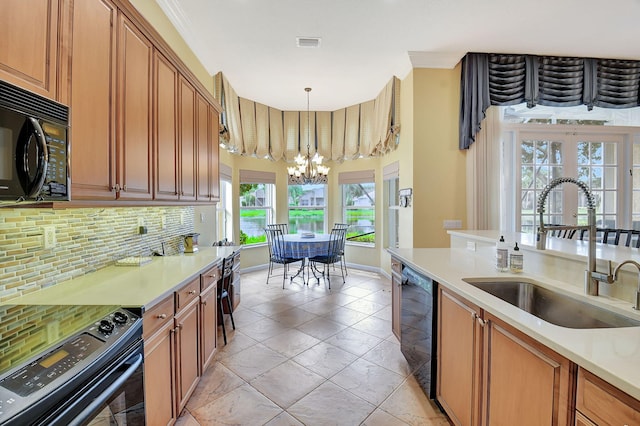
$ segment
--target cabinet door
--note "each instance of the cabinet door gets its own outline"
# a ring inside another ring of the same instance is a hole
[[[206,290],[200,297],[200,336],[201,358],[201,372],[204,372],[212,360],[215,354],[217,344],[216,340],[217,336],[217,287],[215,283]]]
[[[154,199],[169,200],[178,200],[178,182],[177,167],[178,163],[177,140],[177,115],[178,73],[175,67],[158,52],[154,52],[154,121],[155,175]]]
[[[197,298],[181,310],[175,317],[178,356],[177,359],[177,391],[178,413],[182,411],[197,384],[200,375],[198,346],[199,316],[199,298]]]
[[[482,346],[481,329],[477,322],[479,309],[465,303],[452,293],[440,288],[438,300],[438,325],[437,386],[436,391],[437,399],[443,407],[455,425],[471,426],[479,424],[480,378],[480,358]]]
[[[151,123],[152,101],[152,57],[153,49],[149,40],[127,19],[120,14],[120,26],[118,52],[119,67],[118,90],[118,116],[117,127],[119,131],[117,146],[117,156],[118,182],[120,186],[117,197],[121,199],[148,200],[152,199],[152,173],[153,157]]]
[[[58,38],[60,13],[58,0],[3,0],[0,18],[0,78],[31,91],[52,99],[57,99],[57,71],[61,61],[58,56]]]
[[[180,152],[180,194],[179,196],[180,200],[196,200],[196,167],[195,163],[196,145],[195,118],[196,92],[189,82],[182,78],[180,78],[179,86],[180,100],[179,114],[180,118],[179,138]]]
[[[484,425],[516,424],[523,426],[552,425],[573,425],[573,416],[571,399],[569,388],[575,377],[575,366],[563,357],[490,315],[486,315],[484,354],[485,383],[483,395],[485,411],[483,415]]]
[[[169,322],[150,338],[145,340],[144,351],[145,408],[147,424],[152,425],[172,425],[177,418],[175,399],[175,358],[174,327],[173,320]]]
[[[116,34],[114,27],[117,17],[117,10],[109,0],[96,0],[94,1],[74,1],[73,6],[73,34],[71,71],[72,75],[70,113],[71,174],[72,196],[74,200],[90,199],[95,200],[114,200],[116,196],[115,189],[115,101],[116,49]]]
[[[197,178],[197,197],[198,201],[211,201],[210,174],[210,166],[211,160],[210,155],[212,147],[209,118],[209,104],[202,96],[198,95],[197,98]]]

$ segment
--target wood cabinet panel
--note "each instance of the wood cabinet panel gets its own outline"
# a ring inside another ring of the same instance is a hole
[[[152,103],[152,61],[153,47],[147,38],[125,17],[120,15],[119,20],[118,59],[119,63],[118,84],[118,118],[116,126],[119,132],[117,143],[117,157],[118,181],[121,186],[117,196],[120,199],[148,200],[152,199],[152,177],[153,157],[151,123]]]
[[[640,425],[640,401],[637,400],[608,383],[583,369],[579,369],[577,386],[576,409],[594,423],[583,423],[589,425],[593,424],[610,425]]]
[[[0,18],[0,79],[7,81],[51,99],[58,99],[58,70],[60,66],[59,49],[59,42],[60,20],[62,13],[59,0],[3,0]]]
[[[180,288],[175,292],[176,302],[175,309],[177,313],[187,305],[197,298],[200,293],[200,278],[196,278],[191,281]]]
[[[465,304],[456,296],[439,287],[438,310],[439,314],[437,343],[438,351],[437,383],[436,392],[437,398],[447,412],[454,424],[466,426],[479,424],[480,361],[481,334],[477,322],[479,311],[477,307]]]
[[[486,387],[484,393],[484,424],[512,424],[537,426],[541,424],[568,425],[572,424],[571,397],[574,389],[572,385],[575,374],[575,367],[568,360],[503,323],[490,315],[486,315],[487,325],[485,329],[484,366]]]
[[[171,318],[154,336],[145,340],[144,369],[146,422],[150,425],[169,425],[174,423],[177,418],[175,399],[175,368],[176,360],[174,336],[174,322]]]
[[[211,285],[215,284],[219,280],[221,271],[220,270],[220,266],[216,265],[203,273],[200,278],[201,282],[201,288],[200,286],[201,293],[208,289]]]
[[[197,95],[197,155],[197,197],[198,201],[210,201],[212,197],[211,192],[211,161],[210,154],[212,150],[211,132],[209,108],[209,104],[202,96]]]
[[[71,174],[72,196],[74,200],[114,200],[116,195],[113,189],[115,183],[115,105],[116,45],[116,32],[114,28],[117,17],[117,8],[108,0],[73,2],[73,34],[71,72],[71,105],[70,112]]]
[[[220,198],[219,169],[219,112],[213,105],[209,105],[209,113],[210,117],[209,122],[211,128],[210,133],[210,140],[209,165],[210,168],[209,173],[211,201],[217,202]]]
[[[178,179],[177,170],[178,160],[177,107],[178,85],[178,70],[165,58],[160,53],[154,52],[154,127],[155,177],[154,198],[164,200],[178,200]]]
[[[177,395],[178,413],[182,411],[192,393],[197,385],[200,375],[198,346],[199,316],[199,298],[196,298],[175,316],[176,336],[176,345],[178,361],[177,364]]]
[[[156,332],[161,327],[167,323],[172,323],[172,319],[174,314],[174,297],[173,294],[155,305],[145,312],[143,316],[143,333],[145,338],[150,336]]]
[[[179,136],[180,155],[179,160],[180,192],[179,196],[180,200],[196,200],[196,166],[195,162],[196,148],[196,92],[192,85],[185,78],[180,78],[179,85],[179,97],[180,101],[179,114],[180,119]]]
[[[217,343],[217,287],[214,282],[214,286],[209,286],[207,290],[201,294],[200,299],[200,346],[201,350],[200,357],[201,372],[204,372],[212,361],[216,351]]]

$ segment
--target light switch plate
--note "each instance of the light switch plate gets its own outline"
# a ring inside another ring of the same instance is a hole
[[[43,233],[43,245],[44,249],[50,249],[56,247],[56,231],[54,225],[48,225],[42,227]]]

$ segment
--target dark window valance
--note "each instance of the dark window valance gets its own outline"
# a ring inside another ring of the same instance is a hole
[[[640,106],[639,90],[640,86],[640,61],[590,58],[480,53],[468,53],[462,60],[460,128],[459,149],[467,149],[474,142],[487,108],[491,105],[506,106],[525,102],[530,109],[536,105],[563,107],[586,105],[590,111],[595,106],[605,108],[628,108]]]

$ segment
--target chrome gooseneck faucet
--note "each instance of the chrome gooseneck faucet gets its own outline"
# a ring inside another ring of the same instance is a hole
[[[638,286],[634,303],[634,310],[640,310],[640,264],[632,260],[625,260],[616,266],[613,273],[613,281],[617,281],[619,271],[622,266],[626,264],[632,264],[637,268],[639,273]]]
[[[544,206],[549,194],[552,189],[561,184],[566,183],[572,183],[579,187],[587,197],[587,206],[588,224],[585,226],[553,226],[554,230],[588,230],[588,250],[587,269],[585,272],[585,280],[584,289],[586,294],[595,296],[598,295],[598,282],[602,281],[609,283],[613,283],[613,277],[611,273],[611,262],[609,261],[609,270],[607,274],[596,271],[596,244],[595,240],[596,232],[595,205],[594,198],[587,185],[573,178],[567,177],[561,177],[553,180],[545,187],[539,197],[537,205],[537,209],[540,216],[537,234],[536,247],[539,250],[545,250],[546,246],[546,237],[547,231],[552,228],[545,228],[544,221]]]

